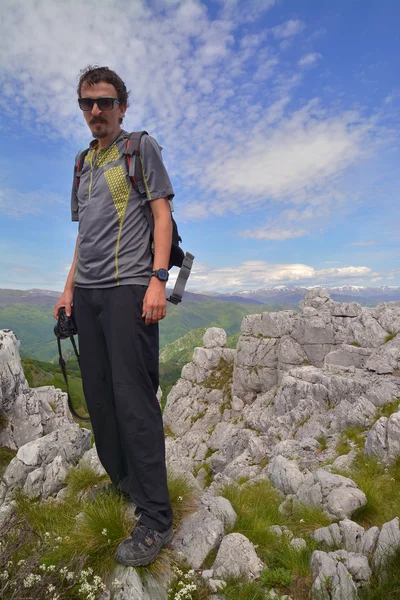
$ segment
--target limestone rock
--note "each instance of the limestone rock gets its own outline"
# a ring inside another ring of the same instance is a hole
[[[339,522],[340,527],[342,535],[344,547],[347,552],[353,552],[358,553],[362,552],[365,531],[363,527],[360,526],[356,523],[348,519]]]
[[[400,456],[400,412],[396,412],[389,417],[391,418],[382,417],[378,420],[368,434],[365,449],[366,455],[374,455],[388,462],[391,462]]]
[[[290,542],[290,544],[295,550],[300,551],[307,547],[307,545],[306,541],[302,538],[293,538]]]
[[[400,547],[400,540],[399,517],[397,517],[383,525],[377,541],[375,551],[373,557],[372,564],[374,568],[379,569],[385,566],[385,564],[390,557],[393,556]]]
[[[203,337],[203,342],[204,348],[213,348],[218,347],[222,348],[225,347],[227,339],[226,332],[221,328],[214,327],[207,329]]]
[[[209,553],[218,547],[224,535],[224,524],[221,520],[217,518],[203,506],[194,513],[183,519],[181,523],[180,527],[173,540],[172,545],[173,550],[182,553],[193,568],[199,568]]]
[[[78,467],[83,466],[87,466],[91,468],[98,476],[102,476],[107,474],[99,459],[95,445],[86,452],[84,454],[79,462]]]
[[[293,461],[290,461],[283,457],[278,455],[279,456],[274,457],[268,467],[267,471],[270,478],[275,487],[276,487],[286,494],[296,494],[299,488],[304,482],[304,476]]]
[[[363,308],[359,316],[349,324],[348,340],[347,338],[348,343],[358,343],[360,346],[368,348],[376,348],[384,343],[388,333],[378,322],[372,309]]]
[[[111,576],[111,588],[114,590],[112,596],[114,600],[167,600],[168,595],[167,588],[168,581],[159,581],[148,572],[145,579],[141,578],[138,572],[135,568],[118,566],[114,570]],[[114,582],[119,584],[114,587]]]
[[[7,502],[16,488],[27,485],[27,490],[34,495],[45,497],[56,492],[60,489],[66,474],[66,465],[72,465],[76,464],[85,451],[89,449],[91,438],[91,432],[74,424],[59,430],[57,430],[37,440],[33,440],[20,448],[17,454],[12,460],[4,473],[0,501]],[[27,484],[26,482],[29,474],[31,474]]]
[[[362,547],[361,552],[369,558],[371,558],[375,550],[378,539],[379,539],[380,531],[378,527],[374,526],[367,530],[364,535]]]
[[[337,523],[334,523],[327,527],[320,528],[314,531],[313,536],[316,541],[325,543],[329,547],[339,547],[342,543],[342,533]]]
[[[358,597],[357,588],[349,572],[346,568],[343,563],[336,560],[325,552],[319,551],[315,551],[311,558],[311,567],[314,579],[311,592],[311,598],[317,600],[356,600]]]
[[[347,367],[353,366],[357,368],[364,368],[371,354],[372,350],[367,348],[357,347],[343,343],[338,349],[334,350],[325,356],[325,365],[331,365]]]
[[[214,575],[222,578],[243,576],[247,580],[251,580],[258,577],[264,568],[264,565],[257,555],[253,545],[246,537],[238,533],[233,533],[224,537],[217,554],[213,567]]]
[[[366,504],[367,500],[366,496],[356,485],[351,479],[338,475],[332,474],[323,469],[318,469],[315,474],[305,479],[303,485],[298,489],[297,496],[300,501],[306,504],[320,504],[331,519],[342,519],[349,518],[358,509]]]

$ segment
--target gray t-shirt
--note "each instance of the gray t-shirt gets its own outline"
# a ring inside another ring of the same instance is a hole
[[[96,150],[96,139],[91,143],[91,147],[84,160],[79,187],[74,176],[71,199],[72,221],[79,221],[78,252],[77,267],[74,282],[76,286],[88,288],[105,288],[125,284],[148,285],[151,274],[153,258],[150,245],[150,231],[148,223],[141,207],[141,202],[146,202],[132,184],[127,172],[126,158],[123,154],[129,134],[121,129],[116,139],[103,149]],[[170,180],[161,156],[161,148],[154,138],[144,134],[141,140],[140,152],[143,163],[147,201],[162,198],[172,199],[174,194]]]

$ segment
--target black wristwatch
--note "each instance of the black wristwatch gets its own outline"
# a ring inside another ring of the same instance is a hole
[[[152,271],[151,276],[157,277],[160,281],[165,282],[167,282],[169,278],[169,275],[168,270],[161,268],[160,269],[154,270]]]

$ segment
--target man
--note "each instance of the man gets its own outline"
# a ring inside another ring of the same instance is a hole
[[[72,304],[78,330],[83,388],[93,428],[99,458],[110,477],[113,487],[129,497],[135,504],[140,517],[129,539],[117,548],[116,559],[124,565],[136,566],[149,564],[172,539],[172,512],[167,485],[165,461],[165,443],[161,411],[156,395],[158,387],[158,322],[166,316],[166,279],[171,246],[172,226],[169,200],[175,195],[161,156],[161,149],[152,137],[144,135],[141,141],[141,153],[147,198],[154,218],[154,255],[151,250],[149,226],[141,207],[142,197],[128,177],[124,152],[128,135],[121,127],[128,104],[128,94],[125,84],[116,73],[106,67],[88,67],[81,74],[78,86],[78,102],[94,139],[80,169],[79,180],[74,176],[71,204],[73,221],[79,221],[79,230],[73,262],[61,297],[53,309],[55,318],[63,306],[70,317]]]

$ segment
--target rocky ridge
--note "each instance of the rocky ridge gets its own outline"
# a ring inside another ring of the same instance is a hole
[[[338,457],[335,448],[345,430],[354,426],[365,430],[365,452],[389,463],[400,456],[400,412],[378,418],[382,408],[400,396],[400,302],[382,303],[375,308],[363,308],[355,302],[339,303],[332,301],[326,290],[312,290],[300,304],[300,312],[284,311],[244,317],[236,350],[226,348],[226,333],[220,328],[207,329],[203,339],[203,347],[195,349],[192,362],[183,367],[181,377],[168,396],[164,417],[168,466],[170,470],[185,473],[198,489],[200,498],[196,512],[183,521],[173,543],[174,550],[182,554],[194,568],[199,569],[212,550],[216,552],[215,564],[201,573],[211,591],[223,598],[224,579],[239,574],[250,580],[258,577],[264,567],[250,541],[241,534],[230,533],[237,519],[230,502],[219,494],[225,484],[248,485],[267,478],[279,491],[282,499],[280,510],[284,513],[298,503],[321,507],[332,524],[314,532],[314,538],[325,546],[313,554],[311,562],[313,576],[312,597],[328,599],[358,598],[358,591],[368,586],[372,568],[383,565],[400,545],[399,519],[365,530],[350,519],[368,500],[351,478],[333,472],[348,468],[356,453]],[[94,448],[90,450],[90,433],[74,424],[68,412],[65,395],[52,388],[28,389],[20,364],[17,341],[13,333],[4,329],[0,334],[0,407],[4,425],[0,433],[0,444],[19,451],[5,472],[0,488],[0,518],[12,510],[12,493],[18,487],[35,496],[61,495],[67,468],[82,458],[101,470]],[[124,571],[124,587],[119,593],[119,600],[127,599],[137,576],[132,568]],[[275,535],[291,535],[291,545],[300,549],[306,542],[277,526]],[[166,598],[166,590],[149,593],[143,585],[138,600],[153,597]]]

